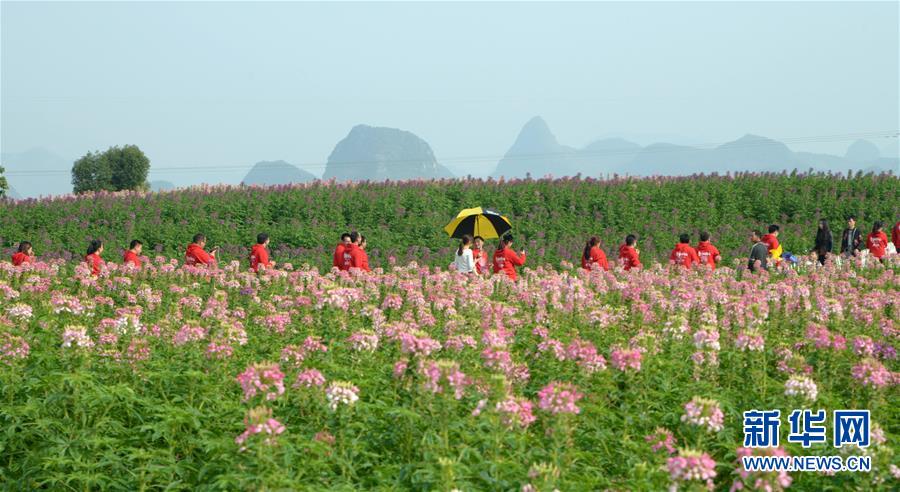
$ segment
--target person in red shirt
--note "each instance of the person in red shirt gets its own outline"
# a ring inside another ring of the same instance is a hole
[[[702,231],[700,234],[700,241],[697,246],[696,251],[700,261],[700,264],[708,265],[710,268],[715,269],[717,264],[721,261],[721,256],[719,251],[710,241],[710,233],[706,231]]]
[[[367,246],[367,241],[365,235],[360,235],[359,245],[356,249],[357,253],[357,258],[356,267],[363,271],[370,272],[371,268],[369,267],[368,256],[365,250]]]
[[[17,252],[13,254],[11,259],[14,266],[19,266],[23,264],[34,262],[34,255],[32,245],[29,241],[23,241],[19,244]]]
[[[216,254],[217,248],[213,248],[208,254],[204,249],[206,242],[206,237],[201,234],[197,234],[192,238],[192,243],[187,246],[185,257],[185,264],[193,266],[199,265],[208,266],[215,266],[216,262]]]
[[[900,253],[900,220],[895,225],[892,230],[892,241],[898,253]]]
[[[686,268],[690,269],[692,265],[700,263],[700,260],[694,248],[690,246],[690,234],[684,233],[679,236],[679,242],[670,254],[670,264],[675,264],[684,266]]]
[[[501,239],[498,249],[494,252],[493,259],[493,270],[494,274],[502,272],[506,274],[513,281],[517,280],[517,273],[515,267],[524,265],[526,258],[526,254],[523,249],[518,256],[512,248],[513,237],[508,234]]]
[[[129,249],[125,250],[123,258],[123,265],[130,265],[138,269],[142,267],[141,253],[142,251],[142,242],[135,239],[130,242]]]
[[[96,239],[91,241],[86,253],[85,259],[84,261],[92,268],[92,275],[99,276],[102,270],[104,263],[101,257],[104,248],[102,242],[102,241]]]
[[[270,261],[268,252],[269,238],[268,234],[264,233],[260,233],[257,237],[257,243],[252,246],[249,259],[250,263],[250,269],[255,272],[274,267],[274,261]]]
[[[582,268],[589,271],[596,269],[610,270],[609,269],[607,258],[603,250],[599,247],[600,241],[598,237],[594,236],[587,241],[581,259]]]
[[[360,237],[360,234],[356,231],[354,231],[349,234],[350,243],[346,244],[343,250],[343,261],[340,269],[343,271],[348,271],[354,267],[358,268],[358,264],[360,256],[357,251]]]
[[[341,241],[336,247],[333,256],[333,267],[340,270],[344,270],[343,266],[344,264],[344,252],[347,246],[351,243],[350,238],[350,234],[345,232],[341,236]]]
[[[880,221],[875,221],[872,232],[867,236],[866,245],[871,255],[880,260],[882,260],[886,253],[887,243],[887,236],[883,230],[883,223]]]
[[[762,242],[766,243],[768,247],[770,254],[774,252],[778,249],[780,244],[777,238],[780,232],[780,228],[777,224],[773,224],[768,227],[768,234],[766,234],[761,238]]]
[[[633,269],[640,269],[642,266],[639,259],[639,251],[637,247],[636,235],[630,234],[625,239],[625,243],[620,246],[619,251],[619,262],[626,271]]]
[[[475,272],[480,275],[488,272],[488,257],[487,253],[484,249],[484,239],[480,236],[475,236],[473,239],[474,246],[471,248],[473,256],[473,260],[475,265]]]

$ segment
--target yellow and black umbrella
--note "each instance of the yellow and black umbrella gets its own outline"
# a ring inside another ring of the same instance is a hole
[[[493,210],[478,207],[462,210],[444,229],[451,238],[461,238],[465,235],[476,236],[480,236],[486,239],[498,238],[510,230],[512,227],[509,220],[497,212]]]

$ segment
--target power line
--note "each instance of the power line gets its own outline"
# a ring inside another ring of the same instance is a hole
[[[894,130],[825,135],[802,137],[786,137],[738,143],[734,141],[702,144],[690,146],[680,146],[651,148],[653,144],[635,151],[626,149],[621,150],[579,151],[505,155],[487,155],[454,157],[442,159],[437,163],[470,163],[491,162],[506,158],[517,160],[534,160],[555,157],[578,159],[584,158],[636,154],[655,154],[686,153],[711,150],[730,143],[729,149],[741,149],[774,146],[781,144],[822,143],[862,139],[891,138],[898,138],[900,131]],[[370,160],[307,163],[295,164],[294,166],[309,169],[363,167],[374,164],[397,164],[422,162],[422,159],[393,159],[380,161]],[[208,166],[187,165],[181,166],[152,167],[150,173],[163,171],[168,174],[199,171],[226,172],[246,171],[254,167],[246,165],[216,166]],[[9,171],[5,174],[9,176],[47,176],[57,174],[71,174],[71,169]],[[274,172],[278,169],[256,169],[257,172]]]

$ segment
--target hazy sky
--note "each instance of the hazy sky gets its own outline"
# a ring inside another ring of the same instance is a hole
[[[900,126],[899,2],[793,3],[398,3],[1,3],[2,37],[0,145],[5,153],[43,146],[69,159],[109,145],[135,143],[145,150],[155,167],[252,165],[255,161],[283,159],[320,174],[334,145],[357,123],[395,127],[414,132],[431,144],[439,160],[465,156],[502,156],[529,117],[543,115],[561,143],[580,147],[598,136],[621,135],[645,144],[657,140],[703,143],[723,142],[751,133],[780,138],[895,130]],[[195,182],[215,176],[237,182],[247,170],[151,173],[151,178]],[[490,173],[495,162],[445,162],[454,172]],[[843,153],[849,140],[791,146],[795,149]]]

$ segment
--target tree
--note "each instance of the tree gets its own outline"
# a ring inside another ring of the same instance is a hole
[[[6,196],[9,188],[7,180],[3,174],[5,170],[3,166],[0,166],[0,199]]]
[[[72,170],[72,178],[73,190],[75,194],[95,191],[113,191],[147,189],[147,176],[150,166],[149,158],[135,145],[127,145],[122,147],[111,147],[104,152],[89,152],[74,163]]]

